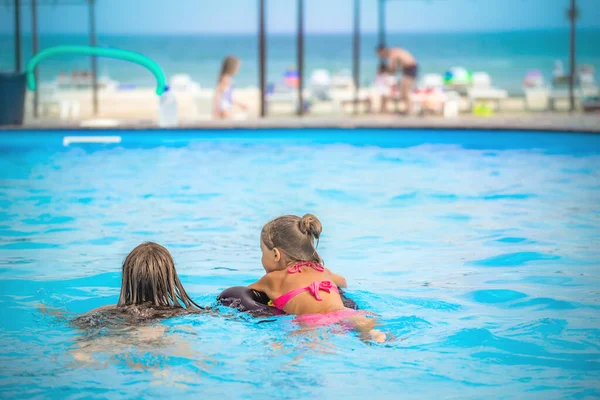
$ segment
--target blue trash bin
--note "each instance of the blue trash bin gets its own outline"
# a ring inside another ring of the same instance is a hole
[[[26,75],[19,73],[0,73],[0,125],[22,125],[23,123],[25,104],[26,82]]]

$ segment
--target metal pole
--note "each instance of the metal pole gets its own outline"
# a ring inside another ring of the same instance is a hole
[[[360,54],[360,0],[354,0],[354,23],[353,46],[353,76],[355,88],[354,99],[354,114],[358,113],[358,104],[360,84],[360,70],[359,66]]]
[[[298,74],[299,83],[298,88],[298,107],[297,114],[302,117],[304,110],[303,87],[304,65],[304,21],[303,0],[298,0],[298,15],[297,52]]]
[[[385,15],[385,0],[378,0],[378,14],[379,20],[378,27],[379,35],[378,46],[386,46],[386,27],[385,22],[386,24]]]
[[[98,112],[98,96],[97,73],[97,56],[91,56],[92,89],[93,114],[94,112],[95,116]],[[88,0],[89,4],[89,38],[90,46],[96,46],[95,6],[95,0]]]
[[[576,0],[571,0],[571,4],[569,12],[570,26],[570,65],[569,88],[569,92],[570,110],[571,112],[575,111],[575,104],[574,87],[576,76],[576,29],[575,31],[577,15]]]
[[[266,86],[266,49],[265,26],[265,0],[259,0],[259,71],[260,93],[260,116],[265,118],[266,114],[266,104],[265,100]]]
[[[14,28],[15,38],[14,42],[15,46],[15,69],[17,73],[21,72],[21,39],[20,16],[20,0],[15,0]]]
[[[31,0],[32,24],[32,55],[34,56],[39,52],[38,39],[37,13],[37,0]],[[38,118],[39,101],[38,92],[37,90],[33,92],[33,114],[34,118]],[[35,80],[37,82],[39,82],[39,71],[37,65],[34,72]]]

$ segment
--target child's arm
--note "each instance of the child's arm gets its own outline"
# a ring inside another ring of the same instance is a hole
[[[331,270],[328,270],[329,274],[330,273],[332,281],[339,287],[342,288],[347,288],[347,283],[345,278],[332,272]]]

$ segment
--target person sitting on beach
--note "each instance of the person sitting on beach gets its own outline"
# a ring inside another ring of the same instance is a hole
[[[395,83],[395,79],[388,69],[385,63],[383,62],[379,64],[376,77],[374,83],[374,90],[380,97],[381,108],[380,113],[387,113],[387,104],[388,100],[392,97]]]
[[[96,326],[109,325],[115,323],[119,324],[123,322],[131,324],[152,320],[172,317],[185,314],[202,312],[204,309],[193,301],[188,295],[179,280],[171,254],[165,247],[153,242],[146,242],[133,249],[127,256],[122,266],[122,279],[120,296],[117,304],[100,307],[84,314],[74,319],[73,324],[81,328]]]
[[[232,118],[232,109],[235,104],[242,109],[247,111],[247,107],[244,103],[233,101],[233,77],[238,73],[240,66],[240,60],[237,58],[232,56],[228,56],[223,61],[213,101],[213,117],[216,119],[228,119]]]
[[[379,46],[376,51],[381,60],[387,60],[389,70],[393,73],[397,72],[399,66],[402,70],[402,79],[400,83],[400,89],[403,101],[405,101],[407,114],[411,114],[411,104],[409,100],[410,93],[415,83],[418,71],[417,61],[413,55],[405,49],[399,48],[390,48],[383,46]]]
[[[359,311],[345,308],[339,293],[338,287],[347,288],[346,280],[323,266],[323,262],[316,250],[313,242],[319,239],[322,229],[321,224],[317,217],[311,214],[306,214],[301,218],[294,215],[282,216],[267,223],[262,229],[260,244],[262,252],[262,263],[266,273],[259,281],[248,287],[267,294],[272,301],[273,306],[289,314],[297,315],[296,322],[306,326],[315,326],[339,323],[348,323],[363,339],[384,342],[387,336],[374,328],[375,320],[367,318]]]

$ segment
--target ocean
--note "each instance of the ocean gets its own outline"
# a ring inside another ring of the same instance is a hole
[[[569,41],[569,30],[546,30],[542,31],[518,31],[493,33],[397,33],[388,35],[388,44],[406,48],[414,54],[420,64],[420,73],[442,73],[454,66],[462,66],[473,71],[484,71],[490,74],[494,85],[508,90],[513,94],[521,94],[521,81],[529,69],[541,70],[546,80],[550,80],[554,61],[561,60],[568,69]],[[188,74],[203,87],[214,87],[221,60],[228,54],[239,56],[243,63],[235,82],[238,87],[258,86],[258,47],[256,35],[225,35],[196,34],[188,36],[174,35],[99,35],[98,45],[121,48],[139,52],[155,60],[169,76],[179,73]],[[307,34],[305,41],[305,67],[307,79],[313,69],[324,68],[333,72],[352,68],[352,34]],[[291,34],[268,35],[268,82],[280,80],[286,68],[296,64],[296,37]],[[135,65],[115,60],[99,59],[99,73],[121,82],[139,86],[153,86],[153,78],[150,73]],[[591,64],[600,69],[600,30],[579,30],[577,45],[577,64]],[[40,65],[41,80],[53,80],[59,72],[90,69],[87,57],[69,56],[50,59]],[[360,72],[361,84],[369,85],[374,78],[377,62],[374,50],[377,43],[377,34],[362,34],[361,39],[361,57]],[[63,44],[88,44],[87,35],[40,35],[40,49]],[[12,71],[14,67],[13,35],[0,36],[0,71]],[[31,57],[31,37],[24,35],[23,40],[23,61]]]

